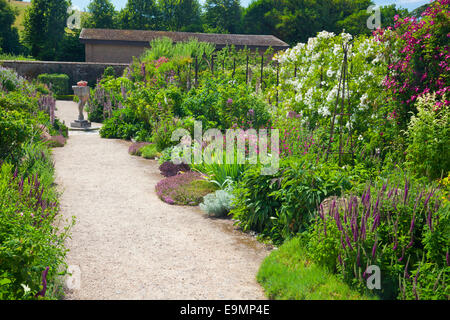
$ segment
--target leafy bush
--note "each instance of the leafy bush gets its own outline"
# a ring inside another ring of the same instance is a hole
[[[356,291],[351,289],[348,285],[327,269],[309,260],[306,251],[304,242],[299,236],[286,242],[277,250],[272,251],[269,256],[265,258],[257,274],[257,280],[262,286],[269,299],[292,300],[368,300],[374,298],[371,296],[365,296]]]
[[[128,152],[130,153],[128,154],[134,155],[141,156],[141,149],[145,146],[151,143],[147,142],[137,142],[135,143],[134,143],[130,146]]]
[[[225,77],[221,76],[213,77],[205,76],[200,83],[199,87],[189,91],[182,104],[183,116],[193,116],[197,121],[202,121],[205,129],[211,128],[228,129],[237,125],[246,128],[252,127],[259,128],[268,125],[270,118],[267,105],[261,97],[255,95],[253,89],[244,83],[238,83],[230,77]]]
[[[208,214],[208,215],[218,217],[222,217],[227,215],[233,207],[232,203],[234,198],[232,194],[228,191],[224,190],[218,190],[214,193],[212,193],[205,196],[202,203],[200,203],[200,208]]]
[[[313,230],[309,235],[309,254],[314,261],[342,275],[343,279],[363,292],[367,290],[365,283],[367,277],[366,268],[370,265],[380,266],[382,277],[381,290],[374,291],[383,298],[392,299],[448,299],[449,294],[448,279],[450,272],[448,257],[450,238],[450,211],[449,202],[443,204],[441,200],[442,194],[437,188],[425,187],[413,181],[406,180],[401,186],[396,180],[385,182],[375,188],[369,186],[361,197],[351,196],[344,201],[333,201],[327,208],[321,207]]]
[[[113,138],[129,140],[134,137],[142,131],[149,133],[151,129],[148,124],[139,121],[135,113],[129,108],[126,108],[113,111],[113,116],[105,121],[100,131],[101,138]]]
[[[1,107],[0,112],[0,160],[8,159],[16,163],[18,162],[21,156],[22,148],[22,144],[30,139],[34,134],[35,121],[30,118],[29,114],[23,111],[19,111],[15,110],[11,111],[6,110]]]
[[[351,189],[350,174],[338,167],[330,164],[314,164],[315,159],[307,158],[291,158],[280,161],[280,168],[278,172],[272,175],[260,175],[260,168],[254,166],[245,171],[241,182],[238,182],[233,192],[236,199],[234,203],[235,207],[231,212],[234,218],[239,220],[239,225],[245,230],[253,230],[262,234],[262,236],[270,237],[275,243],[279,243],[306,229],[314,217],[319,204],[327,197],[334,195],[340,195],[343,191]]]
[[[40,74],[38,77],[38,81],[48,85],[55,94],[60,95],[64,95],[69,94],[69,76],[65,74]]]
[[[149,145],[145,145],[141,150],[140,148],[141,156],[147,159],[153,159],[159,155],[155,144],[147,144]]]
[[[165,162],[159,166],[159,169],[161,173],[164,177],[169,177],[174,176],[181,172],[185,172],[190,171],[190,169],[189,165],[183,163],[179,164],[175,164],[170,161]]]
[[[416,105],[418,112],[416,116],[412,116],[407,132],[409,144],[406,151],[408,164],[417,175],[421,176],[425,176],[431,179],[435,179],[447,175],[450,169],[450,106],[444,105],[440,108],[435,107],[436,103],[435,94],[431,95],[426,95],[418,99]]]
[[[102,78],[111,77],[115,77],[116,75],[114,68],[111,66],[109,66],[104,70]]]
[[[56,279],[65,263],[65,254],[64,241],[68,234],[67,230],[62,232],[55,227],[53,222],[58,211],[58,204],[54,196],[56,193],[51,191],[50,179],[40,180],[40,166],[48,168],[46,164],[37,160],[33,166],[26,170],[39,173],[28,178],[20,177],[10,164],[4,163],[0,167],[0,210],[2,214],[0,218],[0,241],[2,245],[0,249],[0,299],[32,299],[39,296],[54,297],[57,292]]]
[[[204,196],[215,191],[214,185],[202,179],[200,173],[188,172],[187,173],[181,174],[163,179],[155,187],[157,194],[163,201],[169,204],[187,205],[196,206],[202,201]]]

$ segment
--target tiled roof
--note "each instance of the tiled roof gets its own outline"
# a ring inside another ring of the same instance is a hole
[[[175,42],[180,42],[189,40],[191,38],[195,38],[199,41],[213,43],[220,47],[228,45],[233,45],[241,47],[260,47],[287,48],[290,46],[289,45],[272,35],[254,35],[232,34],[214,34],[202,33],[180,32],[153,31],[149,30],[128,30],[106,29],[88,29],[84,28],[80,35],[80,40],[83,42],[97,41],[118,42],[122,42],[147,43],[156,38],[163,37],[169,37]]]

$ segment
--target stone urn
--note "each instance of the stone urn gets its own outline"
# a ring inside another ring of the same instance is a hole
[[[72,86],[74,93],[79,99],[78,107],[79,111],[78,119],[71,123],[71,127],[78,128],[87,128],[91,127],[91,123],[88,121],[84,119],[84,117],[83,113],[84,107],[87,102],[89,98],[90,92],[90,88],[87,86],[80,86],[76,85],[78,86]]]

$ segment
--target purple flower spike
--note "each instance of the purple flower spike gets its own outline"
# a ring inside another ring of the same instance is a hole
[[[405,205],[407,200],[409,188],[409,183],[407,179],[405,183],[404,196],[404,203]]]
[[[374,245],[372,249],[372,260],[375,256],[375,255],[377,247],[377,239],[376,237]]]
[[[413,218],[412,218],[410,227],[409,232],[411,234],[414,228],[415,222],[415,215],[413,215]]]
[[[49,267],[46,267],[42,274],[42,283],[43,289],[37,293],[35,297],[40,296],[44,297],[47,289],[47,276],[49,269]]]
[[[446,260],[447,266],[450,266],[450,262],[449,253],[447,249],[446,256]]]

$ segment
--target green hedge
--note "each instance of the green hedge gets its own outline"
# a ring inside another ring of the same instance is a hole
[[[41,74],[37,77],[39,81],[48,85],[51,86],[51,90],[57,95],[65,95],[69,94],[69,78],[70,77],[65,74]]]

